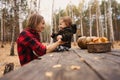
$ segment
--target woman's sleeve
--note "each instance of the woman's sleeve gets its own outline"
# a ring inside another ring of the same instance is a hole
[[[32,50],[33,51],[39,56],[41,56],[45,54],[46,52],[46,46],[45,46],[35,38],[34,38],[30,36],[26,36],[23,41],[23,44],[26,46],[30,47]]]
[[[41,56],[45,54],[46,52],[46,46],[45,46],[40,42],[34,38],[33,38],[28,42],[30,42],[29,47],[30,45],[30,49],[31,47],[33,51],[39,56]]]

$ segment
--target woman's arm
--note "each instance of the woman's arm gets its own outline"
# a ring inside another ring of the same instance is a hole
[[[50,44],[51,45],[46,46],[46,53],[50,53],[51,52],[56,48],[58,47],[56,46],[60,46],[58,45],[65,43],[60,40],[62,39],[60,39],[54,43]]]

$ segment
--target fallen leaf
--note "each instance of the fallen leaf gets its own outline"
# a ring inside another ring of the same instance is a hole
[[[94,57],[95,60],[99,60],[101,58],[98,57]]]
[[[95,60],[105,59],[107,57],[104,56],[102,57],[94,57]]]
[[[73,70],[79,70],[80,68],[80,66],[73,65],[69,67]]]
[[[80,58],[81,61],[85,61],[85,59],[84,58]]]
[[[45,72],[45,76],[50,77],[54,76],[53,75],[53,72],[49,71],[50,72]]]
[[[50,57],[53,57],[53,54],[50,54]]]
[[[54,65],[53,68],[59,68],[63,65],[60,64],[56,64],[58,65]]]

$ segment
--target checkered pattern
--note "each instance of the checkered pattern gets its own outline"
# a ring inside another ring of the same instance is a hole
[[[46,52],[46,46],[42,45],[42,43],[40,41],[40,36],[39,35],[35,30],[31,29],[26,29],[22,32],[21,32],[17,40],[17,49],[19,57],[20,63],[22,65],[23,65],[33,60],[38,58],[38,56],[41,56],[45,54]],[[35,55],[36,53],[38,55]],[[35,54],[34,53],[35,51]]]

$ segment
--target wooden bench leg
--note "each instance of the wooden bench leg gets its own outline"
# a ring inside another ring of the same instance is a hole
[[[3,72],[4,75],[9,72],[13,70],[14,70],[14,63],[9,63],[5,65],[4,74]]]

